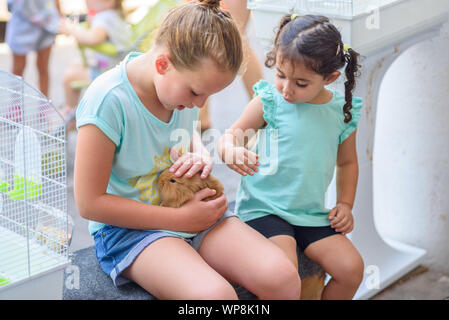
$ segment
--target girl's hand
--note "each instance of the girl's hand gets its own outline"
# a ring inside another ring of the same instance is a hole
[[[62,34],[70,35],[72,32],[76,27],[76,25],[68,19],[66,18],[61,18],[59,19],[58,28],[58,32]]]
[[[170,153],[171,157],[175,160],[174,164],[171,166],[169,171],[175,174],[176,177],[180,177],[184,175],[189,178],[196,174],[197,172],[202,171],[201,175],[201,179],[204,179],[208,176],[212,169],[212,161],[210,155],[205,151],[200,154],[198,153],[192,153],[188,152],[181,155],[175,150],[171,148]]]
[[[230,145],[225,148],[223,158],[227,166],[238,173],[244,176],[248,174],[252,176],[255,172],[259,171],[257,167],[260,163],[258,161],[259,156],[255,153],[249,150],[244,147],[237,147]]]
[[[350,205],[345,203],[339,203],[329,212],[329,220],[331,220],[331,227],[335,229],[335,230],[343,235],[345,235],[349,233],[353,230],[354,222],[352,213],[352,209]]]
[[[205,189],[198,191],[193,198],[180,207],[183,216],[186,217],[186,223],[183,227],[182,231],[199,232],[207,229],[216,223],[227,210],[228,206],[225,194],[223,194],[219,197],[213,200],[207,201],[201,201],[204,199],[214,195],[217,191],[206,188]]]

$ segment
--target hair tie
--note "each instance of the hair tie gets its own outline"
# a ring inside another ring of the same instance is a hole
[[[343,49],[344,52],[348,52],[350,48],[351,50],[352,48],[350,45],[344,44]]]
[[[217,12],[218,17],[219,16],[223,16],[223,13],[221,12]]]
[[[292,21],[296,18],[300,16],[300,14],[292,14],[290,18],[291,18],[291,22]]]
[[[352,47],[350,45],[344,44],[343,47],[343,52],[347,53],[350,50],[348,49],[352,49]],[[336,55],[339,55],[341,50],[341,46],[342,45],[338,44],[337,51]]]

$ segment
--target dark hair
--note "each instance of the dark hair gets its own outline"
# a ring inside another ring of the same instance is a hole
[[[345,73],[347,80],[345,83],[345,104],[343,108],[346,123],[350,122],[352,118],[350,111],[352,108],[352,93],[355,86],[355,78],[358,74],[359,65],[358,60],[359,54],[351,48],[346,52],[344,52],[344,45],[342,41],[340,33],[327,17],[315,15],[306,15],[297,17],[292,20],[290,14],[284,16],[281,20],[275,39],[273,48],[267,55],[265,65],[270,68],[276,64],[276,59],[278,52],[282,60],[287,59],[291,61],[301,62],[309,69],[321,75],[325,78],[333,72],[343,68],[346,64]]]

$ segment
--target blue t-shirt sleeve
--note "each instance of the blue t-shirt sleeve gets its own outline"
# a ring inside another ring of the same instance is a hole
[[[110,139],[111,139],[116,146],[120,145],[123,128],[123,110],[120,101],[111,94],[107,94],[100,100],[93,98],[86,97],[81,100],[77,108],[76,115],[76,124],[78,130],[82,125],[92,124],[96,126]]]
[[[271,128],[276,128],[276,114],[275,116],[276,111],[275,98],[273,92],[273,87],[270,83],[265,80],[261,80],[253,86],[254,93],[254,97],[260,96],[263,106],[264,115],[264,119]]]
[[[352,116],[352,120],[348,123],[344,123],[344,128],[342,132],[339,137],[339,144],[340,144],[352,134],[355,130],[356,129],[361,116],[361,110],[363,105],[362,98],[358,97],[353,97],[352,104],[352,108],[350,112]]]

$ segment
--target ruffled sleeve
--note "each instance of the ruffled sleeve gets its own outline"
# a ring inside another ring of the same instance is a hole
[[[262,103],[263,103],[264,119],[268,124],[271,128],[276,128],[275,114],[276,110],[275,101],[273,90],[275,90],[271,84],[265,80],[261,80],[253,86],[254,93],[254,97],[260,96]]]
[[[344,128],[342,132],[339,137],[339,144],[340,144],[353,133],[355,129],[356,129],[361,116],[361,111],[363,104],[363,100],[359,97],[353,97],[352,104],[352,108],[350,112],[352,116],[352,120],[348,123],[344,123]]]

